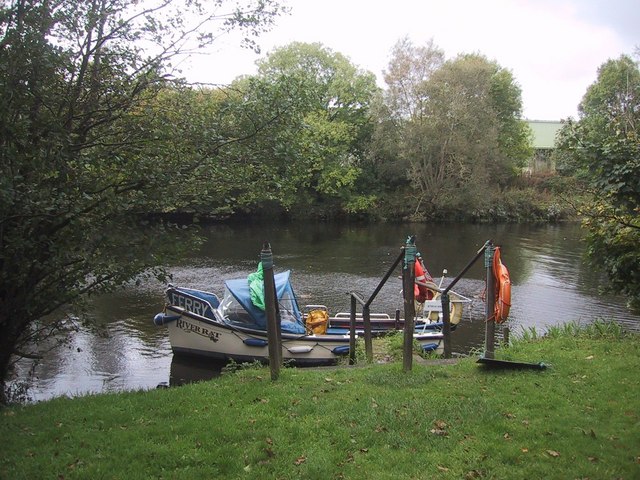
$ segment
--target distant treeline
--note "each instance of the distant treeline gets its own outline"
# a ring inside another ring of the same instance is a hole
[[[406,39],[396,44],[385,78],[387,88],[379,89],[372,73],[357,69],[347,58],[318,44],[294,43],[273,52],[259,63],[257,75],[238,78],[232,85],[222,88],[165,88],[133,114],[138,127],[153,131],[157,142],[143,154],[155,156],[154,166],[172,177],[172,191],[163,193],[172,200],[159,202],[157,213],[211,219],[254,217],[391,220],[453,220],[495,222],[559,221],[573,215],[567,198],[567,179],[551,175],[535,178],[523,176],[523,168],[533,156],[529,128],[521,117],[521,92],[510,72],[479,54],[467,54],[445,61],[443,52],[431,43],[419,48]]]

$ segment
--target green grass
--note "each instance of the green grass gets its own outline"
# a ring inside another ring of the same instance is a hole
[[[474,358],[463,359],[453,365],[416,365],[410,373],[403,373],[401,363],[330,369],[283,369],[278,381],[272,382],[267,368],[240,369],[208,382],[178,388],[67,399],[61,398],[33,405],[11,407],[0,410],[0,434],[3,440],[0,468],[1,479],[148,479],[238,478],[371,479],[425,478],[444,479],[599,479],[640,479],[640,338],[609,330],[596,331],[591,327],[517,341],[510,348],[498,350],[498,358],[549,364],[546,371],[490,371],[476,364]]]

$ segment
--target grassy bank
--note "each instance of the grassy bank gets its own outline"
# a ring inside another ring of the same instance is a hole
[[[353,368],[321,369],[284,369],[278,382],[270,381],[267,369],[245,369],[205,383],[172,389],[55,400],[39,404],[0,410],[0,434],[4,440],[0,463],[0,479],[65,478],[117,479],[268,478],[370,479],[399,478],[473,479],[478,478],[511,479],[549,478],[574,479],[640,478],[640,338],[591,329],[587,332],[556,332],[552,337],[538,338],[530,332],[528,340],[498,352],[500,357],[535,362],[543,361],[550,366],[546,371],[489,371],[476,364],[473,357],[448,365],[415,365],[412,373],[404,374],[399,363]]]

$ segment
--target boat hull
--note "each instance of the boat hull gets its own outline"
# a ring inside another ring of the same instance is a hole
[[[267,335],[264,331],[239,328],[202,317],[175,306],[168,306],[164,315],[165,320],[164,325],[168,330],[172,351],[177,354],[206,357],[220,360],[241,362],[269,362],[269,352]],[[313,366],[332,365],[349,354],[350,334],[300,335],[281,333],[283,362],[291,363],[297,366]],[[443,335],[438,331],[425,332],[415,331],[414,338],[425,352],[442,353]]]
[[[239,362],[249,362],[256,361],[267,362],[270,357],[266,332],[235,327],[197,316],[183,310],[168,307],[166,314],[178,318],[166,324],[172,349],[176,353],[203,356],[225,360],[231,360]],[[349,335],[300,335],[281,333],[283,362],[291,362],[297,365],[331,365],[349,353]]]

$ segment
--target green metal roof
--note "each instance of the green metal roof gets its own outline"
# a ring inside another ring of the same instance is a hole
[[[550,149],[555,148],[555,140],[557,132],[561,129],[562,123],[558,121],[550,121],[528,120],[526,121],[532,130],[533,134],[532,144],[535,149]]]

